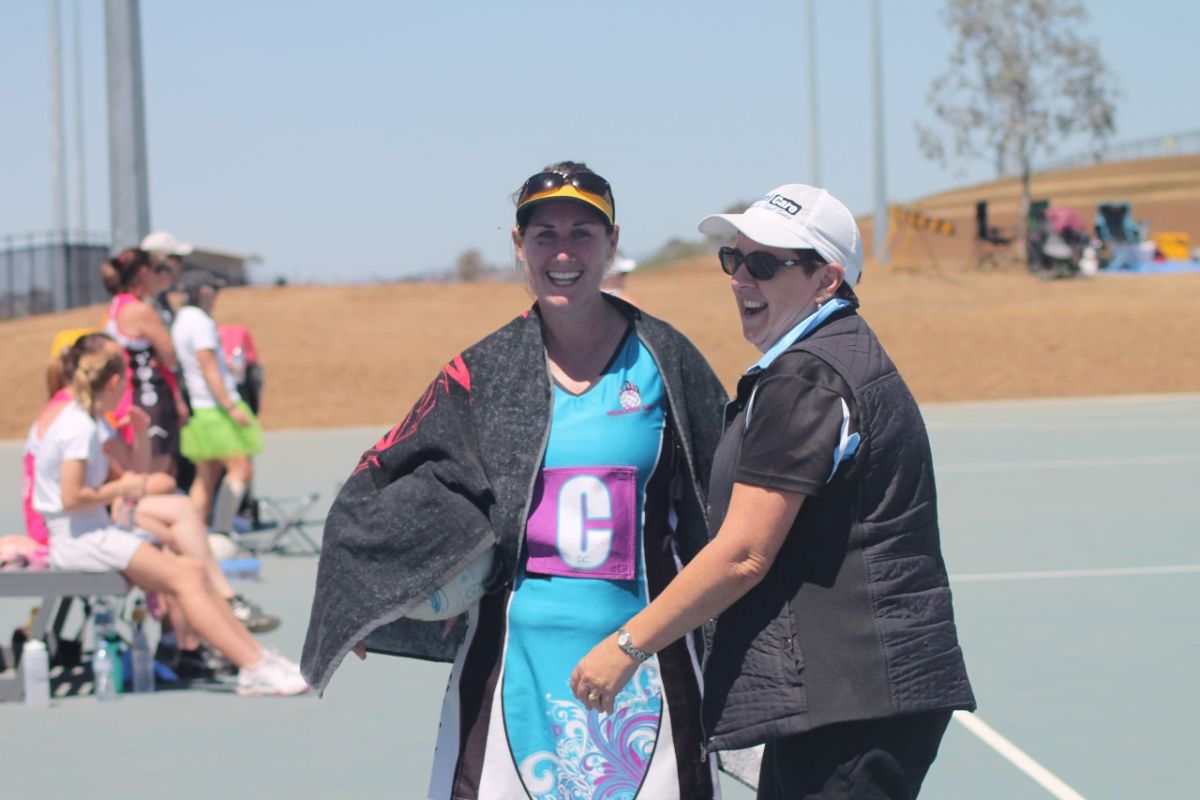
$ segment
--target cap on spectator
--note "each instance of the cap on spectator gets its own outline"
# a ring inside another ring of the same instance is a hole
[[[171,233],[164,231],[153,231],[142,240],[141,249],[150,252],[160,253],[164,255],[186,256],[192,253],[195,248],[191,243],[180,241]]]
[[[633,259],[618,255],[613,260],[607,271],[612,274],[627,274],[633,272],[637,267],[637,262]]]

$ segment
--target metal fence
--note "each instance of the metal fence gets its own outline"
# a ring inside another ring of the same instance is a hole
[[[69,309],[104,301],[109,297],[101,282],[99,267],[108,258],[109,246],[102,234],[72,233],[34,233],[17,236],[9,235],[0,239],[0,319],[11,319],[36,314]]]
[[[1106,146],[1097,151],[1054,160],[1036,166],[1039,171],[1050,171],[1091,164],[1140,158],[1182,155],[1200,152],[1200,131],[1189,132],[1155,137]]]

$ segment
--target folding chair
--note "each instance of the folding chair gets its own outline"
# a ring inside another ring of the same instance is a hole
[[[999,264],[996,255],[996,251],[1001,248],[1007,248],[1015,240],[1015,234],[1003,234],[1000,229],[989,225],[987,201],[977,201],[976,206],[976,267],[982,269],[985,265],[995,269]]]
[[[257,501],[260,512],[260,525],[248,533],[234,534],[234,540],[238,546],[256,554],[263,552],[278,552],[315,555],[320,554],[320,544],[311,537],[306,530],[308,526],[323,524],[323,519],[307,518],[308,514],[320,497],[319,492],[311,492],[302,496],[290,497],[258,497]],[[290,536],[300,539],[299,549],[289,549],[283,540]],[[253,541],[253,536],[260,534],[271,534],[265,544],[259,544]]]
[[[1142,241],[1141,226],[1132,218],[1130,205],[1126,203],[1098,204],[1095,223],[1097,236],[1101,241],[1108,255],[1106,267],[1113,270],[1128,269],[1136,269],[1141,260],[1138,244]]]

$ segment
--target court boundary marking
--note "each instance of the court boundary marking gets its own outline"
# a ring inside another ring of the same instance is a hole
[[[1087,800],[1084,796],[1070,786],[1008,739],[1002,735],[976,715],[962,710],[953,712],[953,718],[974,735],[1059,800]]]
[[[1169,565],[1137,567],[1092,568],[1061,570],[1016,571],[989,573],[969,573],[950,575],[951,583],[970,583],[1051,579],[1105,577],[1117,577],[1200,573],[1200,564],[1185,564],[1183,565]]]
[[[1155,466],[1191,463],[1200,463],[1200,454],[1194,453],[1165,455],[1091,458],[984,462],[935,466],[935,474],[966,474],[988,472],[1066,469],[1081,468],[1100,468],[1134,466]]]

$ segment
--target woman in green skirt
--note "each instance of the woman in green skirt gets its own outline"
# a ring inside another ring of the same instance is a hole
[[[189,493],[204,517],[212,512],[211,530],[226,533],[231,531],[234,516],[241,504],[252,476],[251,457],[261,451],[261,430],[255,415],[239,395],[235,382],[223,358],[217,326],[211,315],[223,279],[208,270],[188,270],[180,277],[185,294],[185,305],[177,312],[172,327],[172,336],[192,408],[191,419],[181,431],[180,449],[183,455],[196,464],[196,477]],[[214,503],[213,494],[223,471],[225,476]]]

